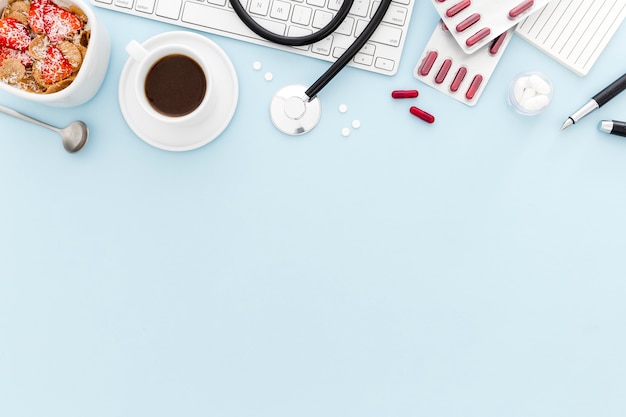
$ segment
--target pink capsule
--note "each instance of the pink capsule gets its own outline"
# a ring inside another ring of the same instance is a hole
[[[499,51],[505,40],[507,36],[507,32],[504,32],[493,41],[489,49],[489,53],[492,55],[496,55]]]
[[[436,60],[438,56],[438,52],[436,51],[430,51],[425,57],[419,69],[419,75],[424,76],[428,75],[432,68],[432,67]]]
[[[410,107],[410,113],[415,116],[428,123],[432,123],[435,121],[435,117],[432,115],[423,110],[418,108],[418,107],[414,106]]]
[[[484,27],[477,32],[475,33],[466,40],[466,44],[468,47],[472,47],[483,39],[487,37],[491,32],[490,28],[486,27]]]
[[[456,4],[449,8],[446,12],[446,16],[448,17],[452,17],[459,13],[471,5],[471,0],[461,0]]]
[[[460,22],[456,27],[456,31],[460,33],[464,31],[473,25],[477,23],[481,19],[481,15],[478,13],[474,13],[467,18]]]
[[[417,98],[419,94],[417,90],[393,90],[391,94],[392,98],[396,99],[413,98]]]
[[[515,7],[509,11],[508,17],[511,19],[515,19],[527,10],[531,8],[534,4],[534,0],[525,0],[520,3]]]
[[[466,97],[468,100],[472,100],[477,92],[481,85],[483,80],[483,76],[479,74],[477,74],[472,81],[466,93]]]
[[[466,75],[468,71],[467,67],[461,66],[458,70],[450,86],[450,91],[455,92],[457,92]]]
[[[444,81],[452,65],[452,60],[450,59],[446,59],[442,64],[435,78],[435,83],[440,84]]]

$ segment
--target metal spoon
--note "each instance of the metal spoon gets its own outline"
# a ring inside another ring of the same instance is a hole
[[[89,134],[88,127],[81,121],[75,121],[64,128],[58,128],[50,125],[6,107],[0,106],[0,112],[4,113],[22,120],[30,122],[57,132],[61,136],[64,149],[70,153],[74,153],[80,151],[87,142]]]

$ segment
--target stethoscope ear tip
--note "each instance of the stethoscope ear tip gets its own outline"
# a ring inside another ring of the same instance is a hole
[[[277,129],[282,132],[289,135],[300,135],[311,131],[319,122],[321,115],[321,104],[317,97],[310,98],[305,93],[307,87],[298,84],[285,86],[274,95],[270,105],[270,115],[272,122]]]

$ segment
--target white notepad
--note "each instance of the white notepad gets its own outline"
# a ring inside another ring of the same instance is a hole
[[[623,20],[626,16],[626,0],[554,0],[541,10],[530,16],[516,27],[516,33],[582,77],[587,74]]]

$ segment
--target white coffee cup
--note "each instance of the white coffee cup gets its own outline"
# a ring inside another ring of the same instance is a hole
[[[44,94],[26,91],[15,86],[0,82],[0,90],[31,101],[58,107],[71,107],[80,105],[92,99],[99,90],[105,78],[109,62],[111,45],[109,35],[106,29],[86,2],[82,0],[53,0],[57,5],[67,8],[73,4],[84,12],[88,19],[85,29],[91,31],[88,47],[84,59],[76,77],[68,87],[54,93]],[[0,0],[0,11],[8,5],[8,0]]]
[[[152,117],[160,122],[174,125],[187,126],[192,125],[209,116],[207,111],[211,100],[212,84],[210,65],[205,58],[184,44],[172,43],[161,45],[153,49],[147,49],[138,42],[133,40],[126,46],[126,50],[132,60],[136,62],[137,68],[135,72],[135,95],[143,110]],[[147,80],[154,78],[154,71],[167,60],[182,56],[183,64],[192,67],[195,62],[203,74],[204,92],[202,97],[194,93],[203,87],[199,86],[190,90],[186,77],[172,77],[161,80],[163,84],[168,84],[167,94],[172,95],[171,102],[178,100],[183,103],[187,110],[175,111],[165,111],[164,105],[167,105],[165,98],[158,100],[148,95]],[[186,85],[189,94],[177,94],[179,89]],[[189,95],[195,95],[196,98],[188,98]]]

